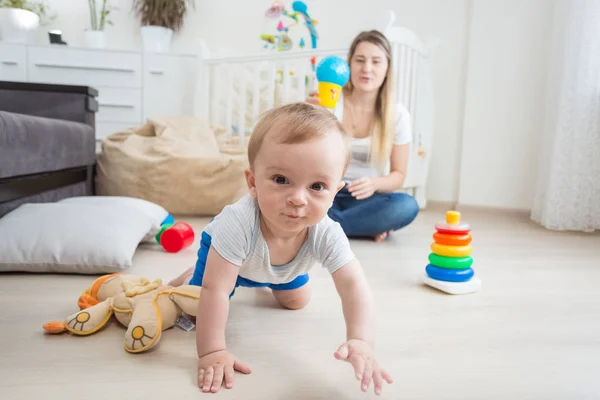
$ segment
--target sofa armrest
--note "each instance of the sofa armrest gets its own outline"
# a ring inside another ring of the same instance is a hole
[[[29,203],[50,202],[73,196],[89,196],[94,194],[95,155],[95,132],[91,126],[81,123],[0,111],[0,217],[22,204]]]
[[[99,93],[96,89],[86,86],[64,85],[18,82],[0,81],[0,110],[16,113],[62,120],[85,123],[95,129],[95,114],[98,110],[98,103],[96,99]]]

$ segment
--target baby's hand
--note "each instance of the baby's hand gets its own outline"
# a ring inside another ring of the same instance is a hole
[[[361,381],[362,392],[366,392],[372,380],[373,380],[375,392],[378,396],[381,392],[382,385],[384,379],[389,385],[393,382],[392,378],[384,369],[380,368],[377,362],[374,358],[371,346],[366,342],[356,339],[352,339],[341,345],[334,355],[338,360],[348,361],[353,366],[357,379]]]
[[[224,380],[225,382],[225,387],[230,390],[233,386],[234,370],[247,374],[251,373],[251,369],[246,364],[239,360],[232,354],[225,350],[221,350],[205,355],[198,360],[198,386],[205,392],[211,392],[216,393],[221,387]]]

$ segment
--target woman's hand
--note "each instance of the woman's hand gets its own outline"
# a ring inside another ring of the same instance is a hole
[[[312,91],[311,90],[308,94],[308,97],[306,98],[306,102],[316,105],[320,105],[320,100],[318,97],[319,92],[316,90]]]
[[[350,183],[347,188],[350,193],[354,197],[358,200],[362,200],[371,197],[377,190],[374,183],[373,179],[367,177],[363,177],[356,180]]]

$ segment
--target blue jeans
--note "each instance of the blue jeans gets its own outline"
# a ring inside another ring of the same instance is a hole
[[[352,196],[345,186],[337,193],[332,206],[328,212],[329,217],[339,223],[348,237],[373,237],[380,233],[398,230],[410,224],[416,217],[419,211],[418,204],[412,196],[404,193],[376,193],[372,196],[363,200],[358,200]]]

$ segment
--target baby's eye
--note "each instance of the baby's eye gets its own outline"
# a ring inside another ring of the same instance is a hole
[[[283,176],[279,175],[276,175],[272,178],[274,182],[280,185],[288,184],[289,182],[287,178]]]
[[[326,189],[326,185],[320,182],[318,182],[311,185],[311,189],[319,192]]]

